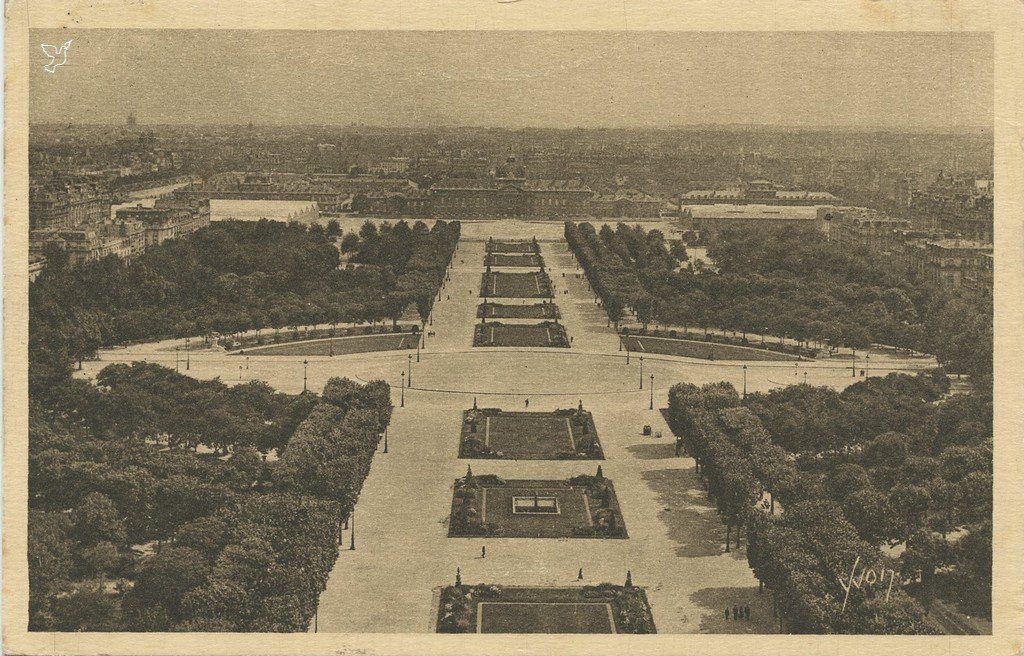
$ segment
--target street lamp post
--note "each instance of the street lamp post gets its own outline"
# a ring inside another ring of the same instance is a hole
[[[852,362],[851,367],[851,371],[852,377],[856,377],[856,353],[855,349],[851,349],[853,354]]]
[[[866,376],[870,377],[870,356],[869,354],[865,356],[865,370]]]
[[[385,427],[384,438],[384,446],[383,453],[388,453],[388,431],[387,427]]]
[[[745,399],[747,392],[747,366],[745,363],[742,368],[743,370],[743,398]]]
[[[643,363],[644,359],[641,355],[639,359],[640,365],[640,372],[639,380],[640,382],[639,387],[642,391],[643,387]]]
[[[419,363],[420,361],[420,352],[421,342],[424,338],[423,337],[423,332],[421,329],[421,333],[418,337],[416,345],[416,362]]]
[[[650,376],[650,404],[649,409],[652,410],[654,409],[654,375],[653,372]]]
[[[304,360],[303,363],[304,367],[303,380],[303,392],[307,392],[308,372],[308,360]]]
[[[401,388],[401,392],[400,407],[404,407],[404,401],[405,379],[405,371],[401,372],[402,381]]]
[[[190,370],[190,338],[186,336],[186,370]]]
[[[355,533],[354,510],[354,506],[351,512],[350,523],[350,545],[349,550],[355,550],[355,538],[354,540]]]
[[[180,356],[179,347],[175,347],[175,367],[176,373],[180,371]]]
[[[410,388],[411,386],[411,370],[412,358],[412,354],[408,354],[408,384]]]
[[[246,356],[246,364],[245,366],[246,370],[249,370],[250,360],[250,356]]]

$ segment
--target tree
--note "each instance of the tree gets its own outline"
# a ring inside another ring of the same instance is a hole
[[[53,601],[52,623],[48,630],[67,632],[89,631],[93,632],[117,630],[116,617],[116,604],[113,596],[104,592],[99,588],[80,588],[63,597],[59,597]]]
[[[126,610],[130,616],[134,614],[136,621],[145,625],[137,626],[137,630],[156,631],[166,631],[183,619],[182,606],[185,596],[205,583],[211,569],[202,554],[188,547],[179,546],[164,549],[145,562],[139,571],[134,585],[125,602]],[[150,624],[155,616],[162,625]],[[150,612],[154,609],[159,609],[155,615]],[[143,608],[150,613],[142,613]]]
[[[71,536],[80,543],[86,545],[94,545],[99,542],[104,541],[120,545],[126,543],[127,535],[123,520],[115,504],[105,494],[94,492],[87,495],[71,514],[72,519]]]
[[[326,236],[333,238],[341,235],[342,232],[339,221],[335,219],[330,219],[326,226]]]

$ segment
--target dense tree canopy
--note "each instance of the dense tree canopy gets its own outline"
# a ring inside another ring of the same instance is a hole
[[[861,349],[875,343],[935,354],[948,371],[969,373],[982,385],[990,385],[992,362],[992,299],[951,292],[921,278],[919,273],[890,266],[865,252],[827,241],[819,232],[801,228],[724,230],[712,239],[707,252],[716,270],[679,268],[660,231],[620,225],[614,230],[605,224],[598,232],[589,224],[565,223],[565,236],[597,294],[602,298],[611,320],[617,324],[628,306],[645,326],[654,319],[666,324],[785,336],[805,343],[812,340]]]
[[[979,394],[946,396],[949,386],[941,372],[926,372],[914,377],[898,374],[860,382],[841,392],[801,385],[740,398],[730,384],[676,385],[669,391],[669,422],[697,463],[698,471],[725,522],[727,550],[732,527],[747,527],[749,561],[759,579],[773,591],[786,630],[797,632],[849,632],[912,633],[931,632],[915,599],[927,606],[937,594],[958,605],[969,615],[990,615],[991,555],[968,547],[990,544],[992,503],[991,399]],[[858,555],[866,563],[883,562],[899,576],[898,595],[884,603],[855,589],[844,612],[836,606],[837,577],[845,576]],[[898,563],[882,557],[879,546],[901,544],[906,548]]]

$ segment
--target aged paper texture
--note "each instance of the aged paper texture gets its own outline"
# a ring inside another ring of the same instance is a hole
[[[243,2],[12,0],[5,5],[3,649],[12,654],[713,654],[726,653],[1017,654],[1022,648],[1021,268],[1024,254],[1024,3],[1019,0],[666,1],[524,0]]]

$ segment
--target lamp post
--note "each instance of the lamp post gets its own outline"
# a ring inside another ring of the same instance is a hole
[[[626,364],[629,365],[630,363],[630,351],[627,344],[626,349],[626,354],[627,352],[626,360]]]
[[[245,366],[246,370],[249,370],[250,360],[250,356],[246,356],[246,364]]]
[[[421,333],[418,337],[416,345],[416,362],[419,363],[420,361],[420,352],[421,342],[424,338],[423,336],[423,332],[421,329]]]
[[[852,362],[851,367],[851,371],[852,377],[856,378],[856,353],[855,349],[851,349],[853,354]]]
[[[304,360],[303,363],[304,367],[303,380],[303,392],[307,392],[308,372],[308,360]]]
[[[652,410],[654,409],[654,375],[653,372],[650,376],[650,404],[649,409]]]
[[[642,391],[643,387],[643,363],[644,359],[641,355],[639,359],[640,365],[639,387]]]
[[[866,376],[870,377],[870,356],[869,354],[865,356],[865,370]]]
[[[190,370],[190,338],[186,336],[186,370]]]
[[[354,537],[355,533],[354,510],[354,506],[351,512],[350,523],[350,545],[349,550],[355,550],[355,541]]]
[[[179,347],[175,347],[175,369],[176,373],[180,371],[180,356]]]
[[[743,370],[743,398],[745,399],[747,392],[747,366],[745,363],[742,368]]]
[[[405,379],[405,371],[401,372],[402,381],[401,388],[401,392],[400,407],[404,407],[404,401]]]
[[[411,370],[412,358],[412,354],[408,354],[408,384],[410,388],[411,386]]]
[[[384,446],[383,453],[388,453],[388,431],[387,427],[385,427],[384,438]]]

